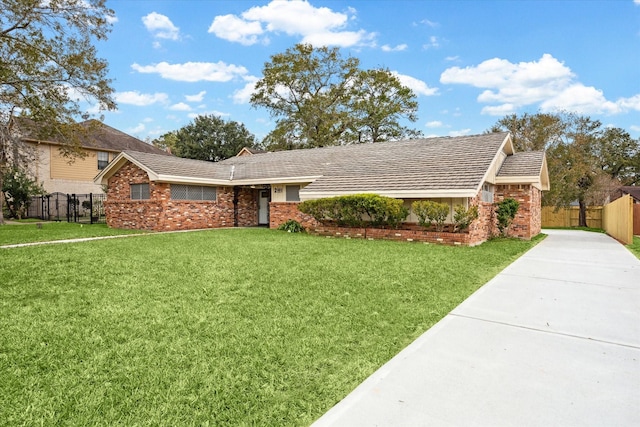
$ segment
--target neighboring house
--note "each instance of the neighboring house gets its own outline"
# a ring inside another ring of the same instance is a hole
[[[94,182],[94,177],[101,171],[120,153],[126,150],[130,150],[167,156],[165,152],[151,145],[95,120],[90,120],[80,123],[83,127],[91,129],[82,139],[81,150],[85,156],[72,159],[64,157],[60,151],[61,144],[59,141],[41,140],[27,136],[22,138],[32,153],[33,161],[30,168],[33,178],[42,183],[46,193],[54,193],[58,192],[72,194],[103,193],[102,187]]]
[[[465,244],[478,244],[495,234],[494,202],[510,196],[520,201],[520,209],[512,227],[512,234],[527,239],[537,235],[541,228],[541,192],[550,188],[544,151],[515,153],[510,133],[491,133],[477,136],[448,137],[260,153],[245,152],[240,156],[214,163],[129,151],[123,152],[95,178],[96,184],[108,184],[106,211],[108,224],[113,227],[155,230],[167,230],[266,225],[275,228],[288,219],[296,219],[308,228],[319,227],[319,223],[297,210],[298,201],[346,194],[371,193],[402,199],[408,207],[414,200],[429,199],[446,203],[450,206],[449,223],[456,205],[479,205],[480,217],[471,227]],[[412,213],[406,223],[418,222]]]
[[[612,200],[616,200],[621,197],[625,195],[630,195],[633,200],[633,204],[640,204],[640,187],[634,186],[622,186],[615,190],[615,191],[611,198]]]

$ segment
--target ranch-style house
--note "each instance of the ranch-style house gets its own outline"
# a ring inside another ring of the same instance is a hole
[[[497,233],[494,204],[506,198],[519,200],[520,207],[509,232],[512,236],[528,239],[538,234],[541,228],[541,192],[550,189],[545,152],[515,152],[510,133],[490,133],[480,135],[457,137],[444,137],[273,152],[258,152],[244,150],[236,157],[215,163],[134,151],[123,151],[94,178],[95,184],[108,184],[106,207],[107,225],[112,227],[163,231],[227,227],[268,226],[273,229],[289,219],[296,219],[312,232],[342,236],[442,242],[452,244],[475,245],[485,241]],[[321,224],[296,209],[300,201],[335,196],[361,193],[373,193],[403,200],[408,208],[413,201],[429,199],[448,204],[450,208],[448,222],[452,221],[454,205],[478,206],[479,216],[465,233],[443,233],[425,232],[415,225],[418,218],[411,212],[401,228],[393,230],[346,230]]]

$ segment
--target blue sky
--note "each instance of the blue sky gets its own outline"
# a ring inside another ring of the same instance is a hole
[[[482,133],[507,114],[559,110],[574,111],[628,131],[635,138],[640,137],[640,0],[574,1],[444,1],[362,0],[338,1],[108,0],[107,5],[115,11],[116,19],[108,41],[98,44],[99,55],[108,60],[119,110],[105,113],[106,124],[142,139],[152,139],[188,124],[198,114],[213,114],[242,123],[261,140],[275,126],[266,110],[252,108],[248,101],[254,82],[262,76],[262,67],[271,57],[301,42],[340,47],[343,55],[360,58],[362,68],[388,68],[416,93],[419,104],[418,121],[410,125],[429,136],[452,136]]]

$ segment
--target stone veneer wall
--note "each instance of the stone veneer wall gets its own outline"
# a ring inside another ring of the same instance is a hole
[[[108,227],[160,231],[166,231],[196,229],[230,227],[234,227],[234,191],[232,187],[217,187],[217,201],[198,201],[172,200],[170,196],[170,184],[150,182],[145,171],[130,163],[123,167],[109,179],[105,210]],[[257,196],[254,190],[240,187],[237,198],[238,218],[238,226],[257,225]],[[130,200],[130,184],[139,184],[149,182],[150,200]]]

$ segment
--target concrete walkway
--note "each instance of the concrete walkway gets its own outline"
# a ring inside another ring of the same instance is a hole
[[[316,426],[640,426],[640,261],[623,246],[604,234],[579,231],[545,230],[549,236],[484,286],[433,327],[376,372],[316,422]]]

